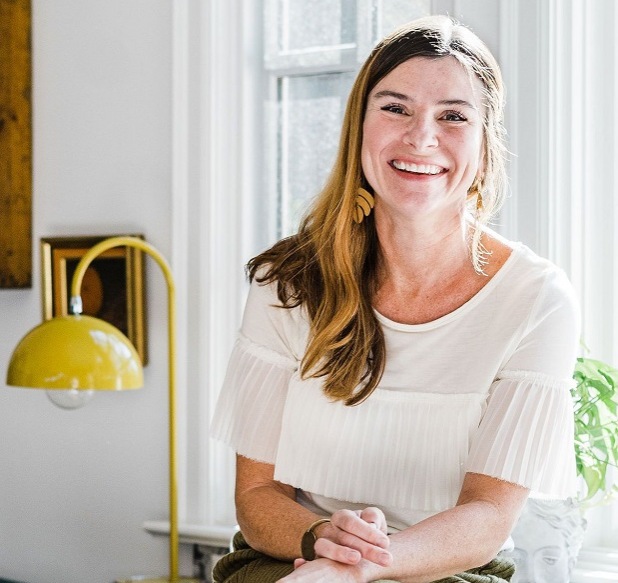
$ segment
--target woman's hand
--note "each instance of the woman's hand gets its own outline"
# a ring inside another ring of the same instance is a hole
[[[312,561],[305,561],[301,559],[302,563],[296,568],[297,561],[295,561],[295,570],[289,575],[279,580],[278,583],[366,583],[374,578],[369,579],[362,574],[362,569],[357,565],[346,565],[339,562],[324,558],[319,558]]]
[[[317,528],[317,538],[315,545],[316,556],[330,559],[339,563],[350,565],[355,565],[363,559],[382,566],[388,566],[392,561],[392,555],[387,551],[390,541],[387,535],[387,527],[384,513],[378,508],[370,507],[361,511],[341,510],[334,513],[331,517],[331,522]],[[295,562],[295,568],[302,565],[306,562],[301,559]]]

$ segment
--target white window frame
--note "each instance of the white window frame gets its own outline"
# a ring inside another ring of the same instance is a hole
[[[259,3],[240,0],[212,0],[208,2],[174,0],[174,30],[172,262],[178,289],[179,423],[180,512],[181,540],[219,546],[227,544],[234,521],[229,512],[233,475],[232,454],[208,437],[209,421],[241,315],[240,308],[246,288],[242,266],[255,250],[241,244],[254,216],[260,213],[259,202],[251,196],[261,160],[253,145],[261,143],[261,105],[253,96],[264,94],[261,58],[261,13]],[[515,195],[504,212],[502,230],[508,236],[523,241],[567,270],[584,302],[584,336],[595,356],[618,363],[618,342],[607,330],[618,331],[618,235],[595,227],[594,219],[608,212],[607,206],[591,206],[582,193],[599,186],[585,177],[595,160],[580,164],[584,152],[594,151],[612,172],[610,188],[616,189],[615,140],[611,148],[599,148],[593,138],[598,129],[588,127],[584,116],[565,130],[564,118],[588,111],[599,96],[578,84],[579,75],[592,75],[592,59],[583,58],[585,42],[594,40],[590,25],[603,27],[597,35],[609,43],[618,24],[618,11],[611,0],[595,0],[595,8],[581,0],[500,0],[499,54],[508,90],[508,124],[512,150],[520,152],[511,165],[511,184]],[[591,252],[581,250],[584,237],[593,242],[586,249],[601,250],[613,270],[612,282],[605,282],[604,273],[595,267]],[[433,2],[437,11],[458,15],[463,7],[480,6],[481,0],[445,0]],[[605,59],[615,67],[618,58],[615,40]],[[165,532],[165,523],[150,522],[145,526],[153,532]],[[618,224],[618,200],[611,208],[613,224]],[[618,136],[618,115],[611,110],[611,123]],[[618,75],[613,76],[613,95],[618,97]],[[525,49],[533,52],[534,58],[521,61]],[[584,222],[575,219],[584,209],[589,209]],[[611,313],[610,326],[599,315]],[[618,511],[614,511],[614,529],[618,528]],[[582,26],[589,26],[587,36],[579,33]],[[598,298],[599,282],[606,291]]]
[[[181,542],[197,542],[213,546],[226,546],[233,531],[233,502],[230,486],[233,482],[233,457],[226,447],[209,438],[209,423],[241,316],[242,299],[246,289],[243,264],[250,252],[242,246],[244,228],[250,224],[255,202],[248,196],[257,164],[251,144],[258,143],[259,121],[253,96],[259,92],[253,85],[260,80],[251,71],[260,70],[247,59],[253,54],[259,59],[259,50],[244,52],[244,42],[260,47],[259,28],[251,25],[260,21],[257,3],[240,0],[214,0],[207,2],[175,0],[173,4],[173,120],[172,247],[171,262],[178,292],[177,336],[178,438],[179,527]],[[168,521],[148,521],[144,527],[152,533],[166,533],[169,529]]]
[[[511,161],[511,185],[514,196],[503,215],[505,235],[524,242],[565,269],[581,301],[583,322],[582,337],[592,357],[616,364],[618,360],[618,233],[610,227],[618,222],[618,175],[616,171],[618,124],[615,102],[618,95],[618,43],[615,39],[618,9],[612,0],[522,0],[518,2],[501,0],[500,55],[507,88],[507,123],[511,150],[517,154]],[[578,583],[606,580],[618,581],[618,502],[587,512],[588,531],[574,580]]]

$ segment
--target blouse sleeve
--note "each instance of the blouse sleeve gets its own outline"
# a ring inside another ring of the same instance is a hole
[[[211,427],[211,436],[228,444],[238,453],[251,459],[274,464],[280,435],[282,414],[290,378],[298,366],[294,348],[294,339],[291,335],[292,329],[289,323],[291,317],[290,310],[279,307],[273,285],[263,285],[253,282],[250,289],[241,328],[231,355],[223,385],[215,410]]]
[[[572,377],[579,344],[579,311],[572,288],[563,272],[557,270],[548,276],[531,313],[521,340],[504,365],[491,387],[485,411],[479,426],[473,437],[466,471],[485,474],[530,488],[532,497],[565,498],[575,494],[574,422],[571,389],[573,385]]]

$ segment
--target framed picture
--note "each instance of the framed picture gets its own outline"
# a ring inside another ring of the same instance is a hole
[[[0,0],[0,288],[30,288],[32,278],[32,131],[31,96],[31,11],[30,0]]]
[[[83,304],[83,313],[109,322],[125,334],[134,345],[144,364],[147,364],[147,353],[145,311],[145,285],[143,252],[137,249],[123,246],[109,249],[93,260],[84,275],[80,291]],[[114,235],[105,236],[41,238],[42,283],[42,304],[44,321],[56,316],[68,314],[72,278],[79,261],[86,252],[95,244]],[[139,237],[143,239],[143,235],[131,235]]]

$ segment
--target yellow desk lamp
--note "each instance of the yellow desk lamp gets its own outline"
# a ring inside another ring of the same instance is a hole
[[[176,469],[175,372],[175,288],[171,270],[165,258],[153,247],[138,237],[112,237],[93,246],[80,260],[74,273],[71,286],[70,315],[58,317],[44,322],[26,334],[15,349],[8,367],[7,384],[12,386],[53,390],[75,390],[79,391],[136,389],[143,385],[143,368],[137,352],[129,340],[115,327],[100,319],[82,315],[81,285],[84,274],[94,258],[111,248],[119,246],[134,247],[153,257],[162,270],[167,284],[168,294],[169,460],[169,512],[170,530],[169,549],[170,573],[168,577],[150,579],[137,577],[123,581],[158,582],[187,582],[198,583],[197,579],[178,576],[178,521]]]

